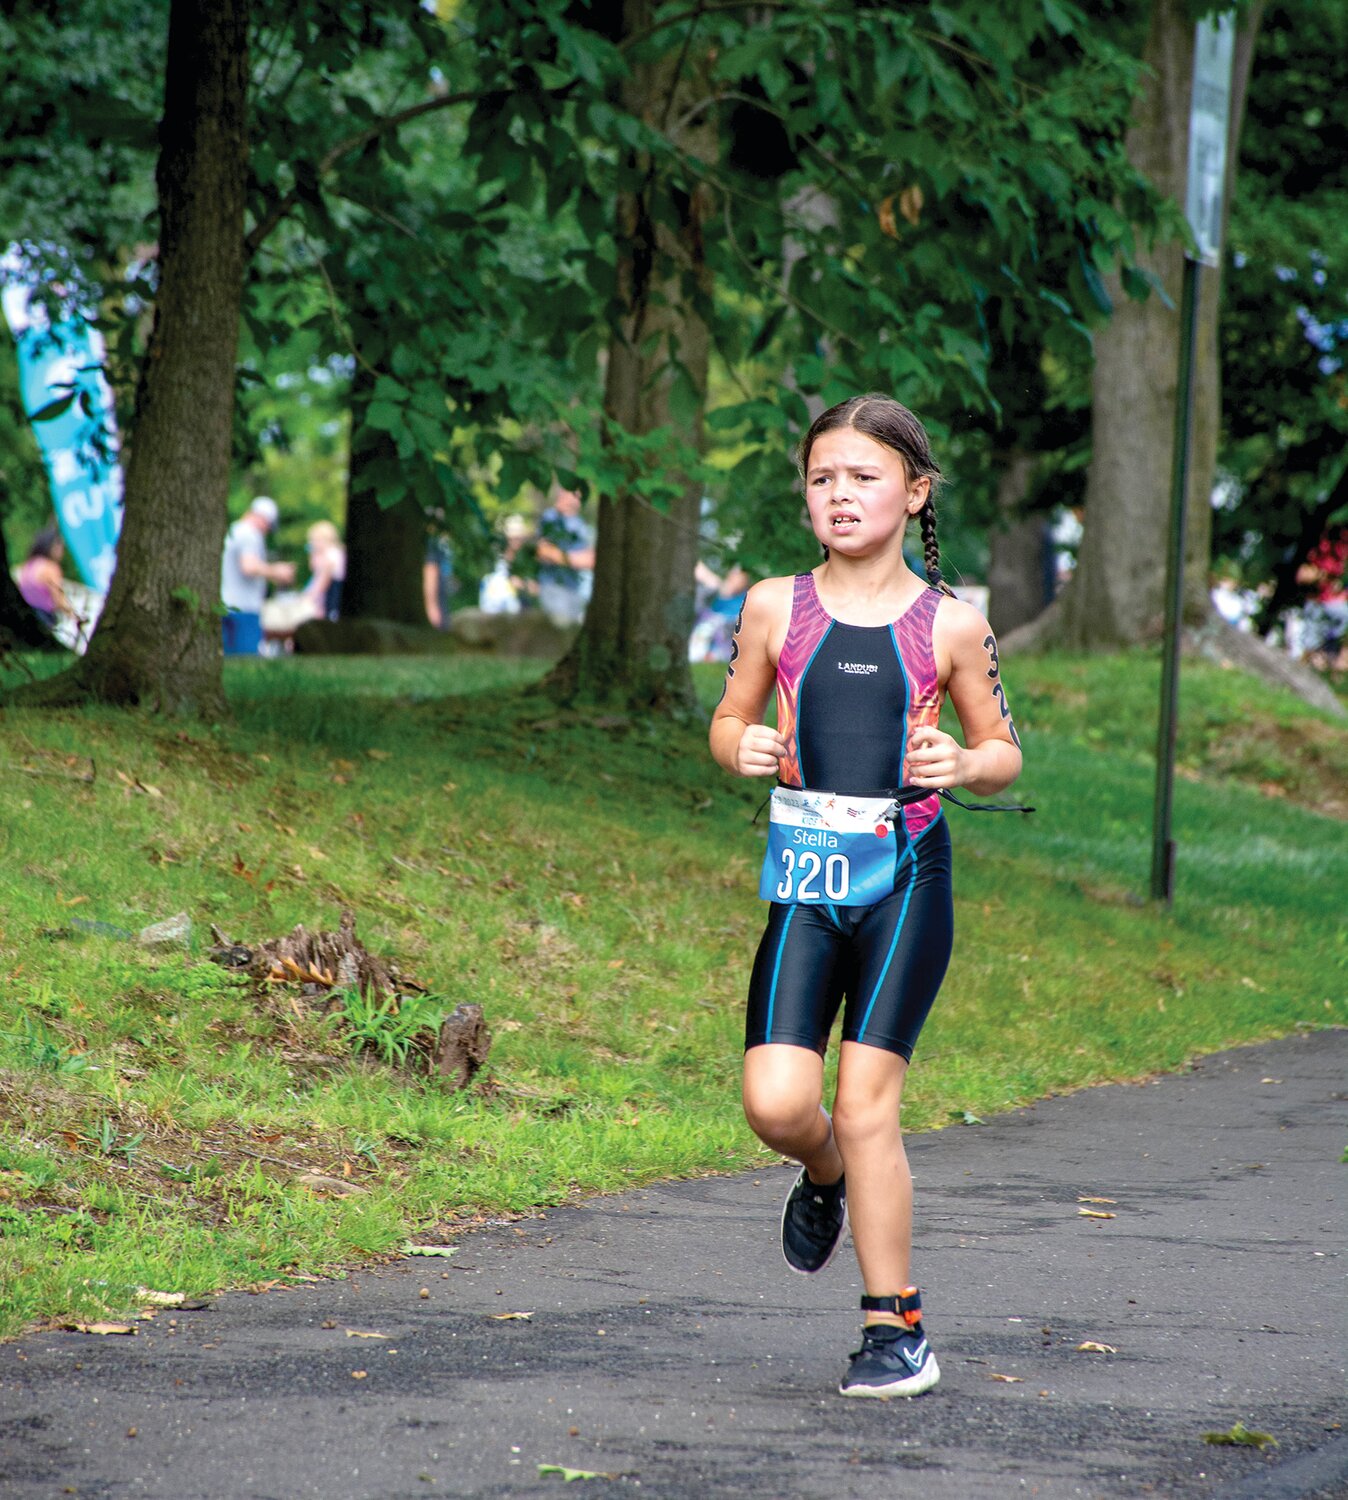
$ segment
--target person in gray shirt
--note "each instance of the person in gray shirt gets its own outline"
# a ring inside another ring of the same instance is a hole
[[[291,584],[295,575],[294,565],[288,562],[269,562],[266,553],[266,535],[277,523],[279,512],[275,500],[260,495],[252,501],[245,515],[233,524],[227,534],[222,558],[221,581],[221,598],[227,612],[222,622],[223,646],[225,655],[258,654],[262,641],[261,613],[268,583]]]

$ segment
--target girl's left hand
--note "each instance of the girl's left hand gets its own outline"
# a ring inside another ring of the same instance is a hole
[[[925,787],[957,787],[964,783],[967,752],[952,736],[934,727],[920,726],[911,733],[907,747],[906,781],[910,784]]]

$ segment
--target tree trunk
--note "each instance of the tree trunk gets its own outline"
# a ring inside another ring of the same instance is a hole
[[[1037,456],[1015,449],[995,455],[998,468],[996,494],[999,522],[990,532],[988,577],[989,593],[989,622],[999,637],[1039,616],[1052,595],[1045,585],[1046,516],[1037,513],[1025,515],[1022,508],[1031,487]]]
[[[427,625],[422,592],[422,571],[426,548],[426,517],[419,503],[409,495],[387,509],[379,503],[378,469],[398,461],[395,444],[389,436],[363,426],[377,375],[358,364],[352,383],[352,442],[349,462],[346,529],[347,573],[342,595],[342,618],[384,619],[412,625]]]
[[[572,648],[548,680],[551,690],[563,697],[673,712],[695,706],[688,660],[702,487],[690,479],[666,511],[658,511],[634,490],[602,495],[599,500],[594,590],[584,623]],[[633,160],[626,181],[640,180],[640,188],[621,192],[616,205],[620,318],[609,345],[604,404],[607,419],[628,434],[642,435],[677,426],[670,396],[681,371],[696,395],[696,415],[681,437],[700,453],[709,356],[709,332],[694,303],[695,289],[706,299],[712,291],[701,231],[708,204],[702,186],[689,193],[660,174],[669,169],[645,159]],[[624,106],[659,128],[688,117],[690,105],[706,97],[705,60],[693,46],[636,65],[624,85]],[[715,158],[715,112],[703,109],[677,130],[676,146],[706,162]],[[625,0],[623,22],[626,37],[646,30],[654,10],[648,0]]]
[[[173,0],[170,12],[164,110],[157,178],[159,198],[159,283],[154,322],[140,380],[133,446],[125,477],[124,518],[115,577],[88,652],[70,673],[20,691],[26,701],[51,703],[92,698],[212,717],[224,712],[221,633],[217,614],[231,455],[235,370],[243,275],[243,232],[247,160],[248,0]]]
[[[1076,575],[1042,637],[1073,648],[1109,648],[1157,637],[1163,625],[1166,546],[1174,440],[1183,250],[1171,242],[1139,255],[1139,264],[1156,276],[1171,305],[1154,294],[1141,304],[1126,297],[1114,277],[1109,284],[1116,308],[1110,322],[1096,335],[1092,420],[1093,454],[1087,482],[1083,535]],[[1155,0],[1144,58],[1150,72],[1138,96],[1127,140],[1129,158],[1167,195],[1183,203],[1186,188],[1188,125],[1195,31],[1185,0]],[[1185,573],[1185,618],[1200,619],[1206,614],[1211,530],[1210,502],[1220,417],[1216,322],[1220,299],[1220,273],[1205,269],[1200,300],[1188,492]],[[1227,201],[1228,208],[1253,43],[1261,7],[1255,6],[1238,31],[1228,142]]]

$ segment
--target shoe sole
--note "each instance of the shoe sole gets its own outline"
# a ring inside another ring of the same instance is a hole
[[[827,1256],[820,1265],[812,1270],[802,1268],[794,1265],[786,1255],[784,1243],[784,1234],[786,1215],[794,1189],[794,1185],[783,1206],[780,1222],[780,1237],[784,1261],[791,1273],[806,1276],[817,1275],[828,1267],[836,1257],[843,1244],[849,1229],[848,1208],[844,1198],[844,1218],[837,1240]]]
[[[854,1385],[850,1387],[840,1384],[838,1388],[839,1394],[846,1397],[859,1397],[885,1400],[895,1398],[912,1398],[931,1390],[940,1380],[940,1370],[933,1354],[916,1375],[880,1386]]]

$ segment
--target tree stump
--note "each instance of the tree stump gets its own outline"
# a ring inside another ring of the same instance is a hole
[[[486,1024],[482,1007],[474,1002],[458,1005],[442,1024],[432,1062],[433,1070],[455,1091],[468,1085],[486,1060],[491,1044],[491,1033]]]
[[[366,950],[356,936],[354,913],[343,911],[337,932],[311,933],[300,923],[288,935],[250,947],[232,942],[218,927],[211,925],[217,945],[209,955],[224,967],[244,971],[259,981],[288,981],[300,984],[302,994],[311,997],[341,989],[356,989],[362,994],[394,995],[408,990],[423,991],[423,987]]]

